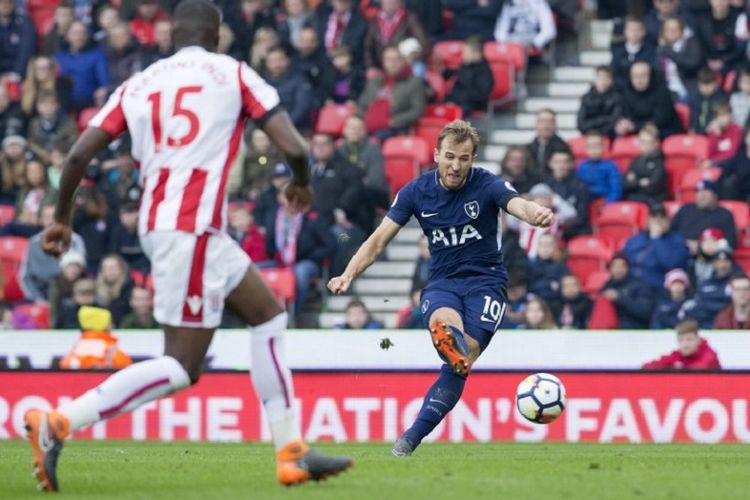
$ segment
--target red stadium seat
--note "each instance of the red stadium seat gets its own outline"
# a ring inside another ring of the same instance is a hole
[[[14,307],[13,312],[19,314],[24,315],[32,321],[37,328],[42,329],[46,329],[50,328],[50,308],[48,304],[44,303],[30,303],[26,304],[21,304]]]
[[[601,237],[610,240],[614,248],[619,248],[625,240],[645,227],[648,214],[648,209],[645,203],[622,201],[607,204],[604,207],[595,228],[596,233]]]
[[[583,286],[584,292],[588,294],[592,298],[599,293],[610,278],[610,273],[607,271],[597,271],[590,274],[587,279]]]
[[[733,200],[719,200],[719,206],[723,207],[731,212],[738,232],[738,237],[743,233],[747,232],[750,221],[750,208],[746,202]]]
[[[460,106],[452,103],[442,103],[440,104],[430,104],[427,106],[423,115],[424,118],[441,118],[450,121],[463,118],[463,112]]]
[[[682,205],[679,201],[665,201],[663,204],[669,218],[673,218]]]
[[[501,42],[489,41],[484,44],[483,50],[484,56],[488,63],[492,64],[496,62],[506,62],[511,63],[517,72],[521,72],[526,68],[527,58],[526,50],[524,46],[516,43],[508,42]]]
[[[689,130],[690,126],[690,106],[685,103],[675,103],[675,110],[682,126],[683,130]]]
[[[686,171],[696,167],[699,162],[707,158],[708,152],[708,139],[704,136],[693,134],[682,134],[669,137],[663,142],[663,150],[665,157],[665,167],[669,179],[668,183],[670,198],[673,198],[675,194],[680,188],[683,175]]]
[[[35,26],[36,32],[41,38],[48,33],[52,28],[54,24],[54,10],[61,0],[27,0],[26,6]]]
[[[80,113],[78,117],[77,124],[80,133],[87,128],[89,122],[96,114],[99,110],[99,108],[93,107],[84,108]]]
[[[4,300],[8,302],[13,302],[24,299],[24,294],[19,282],[18,272],[21,264],[25,256],[29,241],[25,238],[12,236],[5,237],[0,237],[0,267],[5,278],[3,290],[4,294]]]
[[[385,158],[385,172],[392,194],[396,193],[405,185],[417,176],[420,166],[428,165],[431,161],[430,147],[425,139],[415,136],[396,136],[386,140],[383,146],[383,154]]]
[[[15,217],[15,213],[16,211],[14,206],[10,205],[0,205],[0,226],[7,224],[13,221]]]
[[[449,70],[458,70],[462,64],[462,55],[464,43],[463,41],[442,41],[435,44],[432,49],[432,56],[439,66]]]
[[[573,238],[568,242],[567,249],[568,254],[567,263],[568,267],[573,274],[577,276],[582,283],[587,283],[589,277],[594,273],[605,270],[608,263],[612,256],[613,251],[605,240],[591,234],[590,236],[580,236]]]
[[[493,77],[493,87],[490,96],[490,109],[507,103],[513,101],[516,97],[514,92],[515,78],[515,71],[512,65],[507,62],[497,62],[489,64]]]
[[[595,199],[590,202],[588,210],[589,223],[592,227],[597,225],[600,216],[604,206],[605,202],[604,198],[599,197]]]
[[[628,170],[633,159],[640,155],[640,149],[638,143],[638,135],[635,134],[618,138],[613,141],[611,152],[611,158],[617,166],[620,173],[623,174]]]
[[[571,149],[577,166],[582,161],[588,158],[585,146],[585,135],[580,135],[567,140],[567,144]],[[610,148],[611,142],[608,137],[604,137],[605,152],[603,157],[608,158],[610,154]]]
[[[20,265],[25,256],[28,245],[28,239],[22,237],[12,236],[0,237],[0,260],[9,261]]]
[[[349,117],[355,113],[355,109],[345,104],[330,104],[324,106],[319,112],[316,124],[315,131],[317,133],[327,134],[338,138],[342,133],[345,122]]]
[[[679,191],[677,194],[677,199],[684,203],[691,203],[695,201],[696,186],[700,180],[708,180],[717,181],[723,170],[719,167],[702,168],[698,167],[693,169],[687,170],[683,175]]]
[[[429,117],[423,117],[418,120],[415,130],[415,135],[425,140],[429,147],[437,147],[437,140],[440,133],[444,126],[451,121],[445,118]]]
[[[281,304],[293,301],[296,296],[296,285],[295,276],[293,270],[288,268],[280,268],[278,269],[261,269],[260,272],[264,280]]]
[[[734,90],[734,86],[737,78],[737,73],[735,70],[731,70],[725,75],[722,87],[723,91],[729,96]]]
[[[440,102],[444,101],[449,91],[448,83],[446,81],[438,72],[428,69],[425,76],[426,81],[428,85],[433,92],[433,95],[436,101]]]

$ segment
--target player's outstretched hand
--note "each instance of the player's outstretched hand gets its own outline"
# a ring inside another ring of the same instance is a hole
[[[336,277],[330,279],[327,285],[328,289],[335,295],[342,294],[347,292],[350,286],[352,279],[343,275]]]
[[[41,235],[41,242],[42,250],[46,253],[55,256],[59,256],[69,249],[72,231],[70,226],[56,222],[44,229]]]
[[[287,201],[289,209],[291,213],[304,213],[312,206],[312,192],[309,186],[301,186],[290,183],[284,187],[284,195]]]
[[[531,211],[529,221],[528,221],[532,226],[545,228],[550,226],[554,220],[554,214],[551,209],[542,206],[535,203]]]

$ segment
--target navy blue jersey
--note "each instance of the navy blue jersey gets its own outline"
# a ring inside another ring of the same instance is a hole
[[[518,195],[510,184],[482,168],[472,167],[463,187],[455,191],[447,190],[440,184],[437,170],[425,173],[405,186],[398,194],[387,216],[401,226],[405,225],[413,214],[417,218],[429,243],[431,257],[430,268],[430,280],[476,275],[493,276],[499,278],[503,287],[507,281],[507,273],[504,267],[502,253],[498,243],[498,210],[506,210],[508,202]]]

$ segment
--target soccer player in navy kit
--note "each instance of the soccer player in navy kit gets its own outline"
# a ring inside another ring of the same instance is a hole
[[[422,312],[427,321],[434,346],[445,363],[437,380],[430,388],[415,422],[395,443],[392,452],[394,456],[408,456],[439,423],[459,400],[472,364],[487,346],[502,320],[507,301],[506,294],[507,276],[498,242],[498,214],[501,209],[533,226],[548,227],[554,220],[550,209],[520,197],[510,184],[483,169],[472,167],[480,140],[476,130],[467,122],[456,120],[443,127],[433,156],[439,168],[422,175],[405,186],[397,195],[388,214],[380,225],[353,257],[342,275],[331,279],[327,286],[335,294],[346,293],[353,280],[369,267],[412,215],[416,217],[428,239],[431,257],[429,283],[420,296]]]

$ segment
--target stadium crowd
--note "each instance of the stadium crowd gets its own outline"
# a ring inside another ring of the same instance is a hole
[[[750,235],[734,220],[750,198],[750,14],[743,2],[655,0],[642,17],[616,19],[611,66],[597,67],[590,91],[582,97],[578,120],[581,138],[567,142],[557,135],[556,113],[546,108],[536,115],[536,136],[530,144],[508,147],[499,172],[521,193],[554,209],[558,223],[548,231],[538,231],[509,218],[502,221],[503,248],[510,279],[504,328],[672,328],[683,319],[696,319],[702,328],[744,328],[750,324],[750,283],[739,264]],[[316,196],[312,209],[304,214],[289,213],[279,192],[291,172],[262,130],[248,128],[242,150],[228,176],[229,232],[262,269],[290,269],[294,276],[293,306],[300,325],[305,325],[305,311],[321,311],[321,277],[339,273],[388,207],[394,193],[381,145],[390,138],[412,134],[431,103],[451,102],[457,116],[482,118],[492,98],[494,73],[486,57],[486,43],[496,41],[522,45],[535,61],[563,30],[575,23],[580,2],[568,0],[379,0],[226,0],[218,2],[226,15],[220,36],[220,52],[247,62],[278,90],[282,104],[298,128],[311,138],[311,184]],[[1,325],[10,328],[78,328],[78,308],[95,305],[108,309],[117,328],[153,328],[149,266],[138,240],[139,173],[126,137],[119,138],[91,164],[77,199],[72,247],[59,261],[41,252],[39,231],[51,222],[63,158],[90,117],[128,76],[172,54],[170,13],[175,0],[40,0],[0,0],[0,255],[4,300]],[[678,186],[668,167],[667,141],[687,133],[705,136],[707,152]],[[429,253],[423,241],[412,282],[412,304],[399,313],[399,327],[420,327],[419,294],[428,277]],[[347,307],[345,328],[382,328],[356,296]],[[460,62],[452,69],[433,53],[437,43],[463,40]],[[349,109],[340,131],[327,130],[319,115],[335,104]],[[600,251],[593,264],[573,259],[580,244]],[[607,232],[609,215],[626,227]],[[616,143],[630,143],[628,153],[618,158]],[[623,223],[628,212],[638,212],[637,223]],[[228,314],[224,326],[237,324]],[[451,85],[436,85],[435,76]]]

